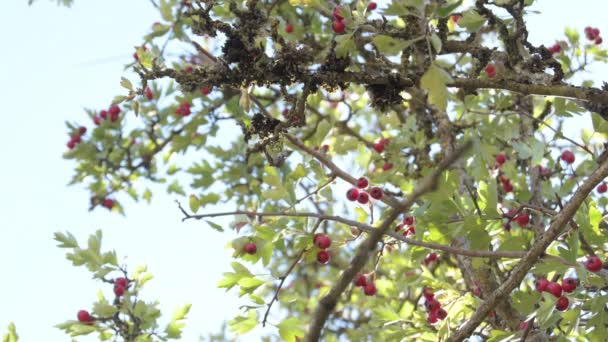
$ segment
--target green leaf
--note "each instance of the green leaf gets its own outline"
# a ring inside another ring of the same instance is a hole
[[[421,87],[429,92],[429,102],[434,105],[439,109],[443,111],[447,110],[448,97],[449,93],[446,84],[452,81],[451,77],[445,70],[434,64],[432,64],[422,77],[420,81]]]
[[[12,321],[8,326],[8,333],[4,335],[3,340],[3,342],[18,342],[18,336],[16,330],[15,324]]]
[[[192,212],[195,213],[199,210],[200,206],[200,204],[198,199],[195,194],[191,194],[189,198],[189,206]]]
[[[462,16],[458,22],[458,26],[466,28],[470,32],[474,32],[478,30],[483,26],[486,21],[486,18],[482,16],[474,9],[471,9],[463,12]]]
[[[353,37],[353,33],[347,34],[337,36],[335,39],[337,43],[335,50],[336,52],[336,56],[342,58],[354,53],[356,48],[356,46]]]
[[[487,215],[493,217],[497,216],[498,212],[497,207],[497,188],[495,179],[492,177],[489,183],[482,181],[479,182],[478,193],[479,200],[478,201],[481,210]]]
[[[417,38],[409,40],[405,40],[391,37],[384,35],[377,35],[372,38],[373,44],[377,47],[380,52],[387,55],[398,55],[401,51],[422,38],[422,37]]]
[[[449,16],[455,9],[461,5],[463,1],[462,0],[458,0],[443,6],[443,7],[438,8],[436,11],[437,16],[443,18]]]
[[[75,237],[69,232],[63,233],[59,232],[55,232],[54,235],[54,239],[61,244],[58,245],[59,248],[76,248],[78,247],[78,243]]]
[[[181,338],[182,330],[186,323],[182,323],[185,318],[191,307],[191,304],[187,304],[177,308],[174,312],[171,322],[166,326],[165,332],[169,338],[173,338],[176,339]]]
[[[133,90],[133,86],[131,82],[127,79],[125,77],[121,77],[121,83],[120,81],[121,86],[127,89],[132,91]]]
[[[234,319],[229,321],[230,331],[235,333],[241,335],[245,334],[250,331],[257,326],[258,322],[257,321],[257,315],[255,310],[248,310],[248,316],[239,316]]]
[[[297,318],[293,317],[289,317],[278,324],[279,333],[282,339],[287,342],[295,342],[297,337],[304,337],[305,331],[300,323]]]
[[[160,10],[162,18],[166,21],[170,22],[174,20],[172,11],[173,5],[172,1],[162,0],[160,2]]]
[[[223,232],[224,230],[224,228],[220,225],[213,222],[209,220],[206,220],[207,223],[214,229],[220,232]]]

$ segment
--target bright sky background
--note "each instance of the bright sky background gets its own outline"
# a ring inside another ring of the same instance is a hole
[[[182,223],[173,197],[157,191],[151,205],[124,200],[127,218],[100,209],[88,213],[88,193],[80,187],[67,187],[74,164],[60,158],[68,140],[64,120],[87,121],[82,108],[106,108],[114,95],[122,92],[119,82],[124,64],[132,61],[133,48],[159,16],[147,0],[113,0],[95,1],[77,0],[72,9],[55,6],[55,1],[40,0],[32,7],[27,7],[27,0],[12,0],[0,10],[0,30],[3,34],[3,48],[0,54],[0,92],[3,132],[0,136],[0,262],[0,336],[10,321],[15,322],[22,341],[68,341],[67,337],[52,325],[74,318],[79,309],[89,309],[98,289],[103,288],[109,296],[112,288],[92,280],[85,269],[72,267],[52,239],[53,231],[70,230],[82,241],[98,228],[104,228],[104,247],[117,250],[119,256],[129,256],[126,260],[131,269],[144,263],[155,276],[143,293],[146,299],[160,299],[164,314],[170,316],[175,305],[193,303],[183,341],[196,341],[199,335],[217,331],[222,321],[233,317],[238,309],[237,295],[215,288],[222,272],[229,271],[229,252],[224,248],[230,236],[217,233],[201,222]],[[534,7],[545,14],[528,17],[532,42],[550,44],[562,36],[566,24],[581,30],[587,25],[597,26],[608,37],[605,18],[608,6],[597,0],[542,0]],[[595,68],[597,80],[608,79],[607,67]]]

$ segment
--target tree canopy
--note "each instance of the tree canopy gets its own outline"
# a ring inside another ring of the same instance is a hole
[[[607,250],[606,204],[608,91],[590,81],[574,82],[593,63],[608,61],[600,30],[590,26],[582,32],[567,28],[563,37],[539,46],[530,43],[526,18],[535,0],[411,0],[332,2],[313,0],[182,1],[151,0],[162,16],[133,51],[133,62],[129,66],[139,77],[120,79],[124,89],[107,108],[88,109],[80,122],[67,122],[68,141],[64,157],[76,165],[71,184],[90,189],[90,209],[128,215],[129,203],[154,200],[150,184],[163,184],[178,201],[166,214],[184,220],[198,220],[212,230],[237,232],[239,237],[231,241],[234,261],[218,284],[242,298],[241,315],[228,320],[226,330],[241,336],[261,324],[269,341],[461,341],[472,336],[485,341],[604,341],[607,335],[608,271],[602,267]],[[113,298],[97,297],[92,306],[57,326],[71,336],[97,334],[100,340],[161,341],[180,338],[190,304],[178,307],[167,326],[159,326],[158,302],[142,298],[139,290],[152,278],[145,267],[119,265],[116,252],[101,249],[102,231],[97,231],[83,246],[70,232],[57,232],[55,238],[74,266],[86,266],[98,280],[113,288]],[[567,127],[583,115],[592,117],[593,128],[578,134]],[[230,227],[213,222],[216,217],[231,217]],[[230,340],[224,330],[207,340]],[[3,341],[17,340],[14,325]],[[221,205],[225,211],[209,211],[209,205]]]

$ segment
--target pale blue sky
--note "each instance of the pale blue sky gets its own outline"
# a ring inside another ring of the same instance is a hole
[[[155,276],[144,293],[146,298],[159,298],[165,314],[170,315],[175,305],[191,302],[193,306],[184,335],[184,341],[195,341],[200,334],[217,330],[223,320],[230,318],[237,312],[238,302],[236,294],[214,288],[222,272],[229,271],[230,253],[224,248],[230,236],[218,234],[199,222],[182,223],[174,202],[175,197],[158,190],[151,206],[123,200],[127,213],[127,218],[101,210],[88,213],[88,193],[79,186],[67,188],[66,184],[72,173],[73,164],[61,158],[67,139],[64,120],[85,121],[84,108],[104,108],[121,89],[119,83],[124,64],[131,61],[133,48],[159,17],[147,0],[113,0],[95,1],[77,0],[72,9],[55,6],[55,2],[40,0],[34,7],[28,7],[25,0],[12,0],[0,10],[0,29],[3,34],[3,50],[0,54],[0,92],[3,132],[0,136],[0,269],[0,333],[13,320],[24,341],[68,341],[67,337],[52,325],[74,317],[79,309],[89,307],[102,284],[92,281],[87,270],[73,268],[52,241],[52,232],[59,230],[70,230],[81,240],[100,227],[104,230],[106,247],[116,249],[132,269],[137,265],[146,264]],[[605,17],[608,6],[601,0],[541,0],[535,8],[545,13],[529,17],[531,41],[549,43],[560,37],[566,24],[582,30],[585,25],[597,26],[608,35]],[[594,74],[600,79],[607,74],[605,65]]]

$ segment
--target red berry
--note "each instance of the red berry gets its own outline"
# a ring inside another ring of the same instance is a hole
[[[67,144],[67,146],[70,150],[74,148],[76,144],[77,143],[73,140],[70,140]]]
[[[367,9],[368,11],[372,11],[376,9],[377,7],[377,3],[372,1],[368,4]]]
[[[102,202],[102,206],[106,208],[111,210],[112,209],[114,205],[114,201],[111,199],[106,199]]]
[[[503,188],[504,192],[509,193],[509,192],[513,192],[513,186],[508,179],[506,182],[503,182]]]
[[[327,235],[321,234],[316,234],[314,238],[314,244],[321,249],[327,249],[331,244],[331,240]]]
[[[501,165],[505,163],[506,161],[506,155],[502,153],[500,153],[496,155],[495,159],[497,163]]]
[[[114,294],[119,297],[123,295],[124,295],[125,289],[125,287],[124,286],[116,285],[114,287]]]
[[[549,292],[556,297],[560,297],[562,293],[562,289],[561,285],[555,282],[550,282],[547,286],[547,291]]]
[[[565,151],[563,151],[561,155],[561,159],[567,163],[567,164],[571,164],[575,161],[575,157],[573,153],[571,151],[567,150]]]
[[[91,315],[90,315],[88,311],[84,310],[80,310],[77,314],[78,321],[84,323],[89,323],[95,320],[94,319]]]
[[[602,44],[603,40],[601,37],[597,37],[594,42],[597,46],[598,45]]]
[[[451,19],[454,24],[457,24],[462,17],[462,15],[456,14],[457,15],[453,15],[452,14]]]
[[[605,183],[600,184],[597,188],[597,192],[600,193],[606,193],[604,192],[608,191],[608,185]]]
[[[372,198],[377,199],[381,199],[383,196],[383,191],[381,188],[377,187],[372,187],[369,193]]]
[[[557,310],[562,311],[566,310],[567,309],[569,305],[569,301],[567,297],[560,297],[557,301],[555,306]]]
[[[548,51],[553,54],[559,53],[561,50],[561,45],[559,43],[555,43],[555,44],[548,48]]]
[[[78,130],[78,134],[82,136],[83,135],[87,132],[87,128],[83,126],[80,126]]]
[[[545,278],[541,278],[536,281],[535,287],[538,292],[542,292],[546,291],[548,286],[550,282]]]
[[[340,21],[344,19],[344,18],[341,14],[341,9],[340,7],[336,7],[333,12],[333,16],[336,21]]]
[[[256,254],[257,250],[257,248],[256,244],[252,242],[248,242],[244,247],[245,254],[246,253],[251,255]]]
[[[358,179],[356,183],[357,188],[362,189],[367,188],[369,184],[368,178],[362,177]]]
[[[289,113],[289,109],[285,108],[282,112],[282,115],[286,117],[287,117]]]
[[[119,116],[119,114],[117,113],[112,113],[114,112],[110,113],[110,119],[112,122],[116,122],[118,120]]]
[[[473,290],[473,295],[477,297],[481,297],[482,292],[480,287],[479,286],[475,286],[475,288]]]
[[[380,142],[378,142],[374,144],[373,149],[378,153],[382,153],[384,150],[385,146],[386,145]]]
[[[352,188],[347,191],[346,196],[349,201],[353,201],[357,200],[359,196],[359,192],[358,189],[354,188]]]
[[[322,264],[326,264],[329,262],[330,256],[328,252],[324,250],[322,250],[317,253],[317,261]]]
[[[528,322],[521,322],[520,324],[520,328],[523,332],[524,331],[526,330],[528,326]]]
[[[148,100],[150,100],[154,99],[154,94],[150,87],[146,87],[145,91],[145,95]]]
[[[590,256],[585,263],[585,265],[586,269],[592,272],[597,272],[601,270],[603,265],[601,259],[595,256]]]
[[[409,226],[414,224],[414,217],[410,215],[404,217],[403,222],[404,224]]]
[[[577,279],[573,278],[564,278],[561,285],[564,292],[571,293],[576,289],[578,283]]]
[[[374,284],[372,283],[367,283],[364,288],[364,294],[367,296],[373,296],[376,294],[377,290]]]
[[[522,213],[516,216],[515,220],[520,227],[525,227],[529,222],[529,215],[526,213]]]
[[[496,75],[496,69],[494,65],[492,64],[488,64],[484,69],[486,73],[489,78],[494,78]]]
[[[184,72],[187,74],[189,74],[193,72],[193,67],[189,65],[185,67]]]
[[[106,119],[107,119],[108,112],[105,110],[101,110],[99,114],[99,116],[100,118],[105,120]]]
[[[286,33],[292,33],[294,28],[293,29],[293,25],[289,24],[287,24],[285,28]]]
[[[434,299],[426,299],[425,302],[425,307],[428,312],[435,312],[440,309],[441,306],[439,302],[433,298]]]
[[[440,308],[436,313],[438,319],[442,320],[446,318],[447,316],[447,312],[442,308]]]
[[[210,88],[205,87],[201,89],[201,93],[206,96],[210,94],[211,90]]]
[[[187,102],[182,102],[179,107],[175,112],[177,114],[183,116],[187,116],[191,114],[190,108],[191,106],[191,104]]]
[[[362,204],[367,204],[369,201],[369,196],[367,192],[363,191],[360,191],[358,195],[357,201]]]
[[[111,115],[118,115],[121,111],[120,107],[118,105],[114,104],[112,105],[111,105],[108,111]]]
[[[94,116],[96,117],[93,117],[93,121],[95,125],[99,126],[101,122],[102,119],[98,116]]]
[[[357,274],[355,278],[355,286],[362,287],[366,286],[367,282],[366,276],[362,274]]]
[[[343,21],[339,20],[335,20],[332,25],[334,32],[340,34],[345,32],[346,25],[345,25]]]
[[[384,165],[383,163],[382,169],[385,171],[387,171],[393,168],[393,164],[389,163],[385,163]]]
[[[429,301],[434,299],[434,294],[432,289],[428,287],[424,287],[423,290],[422,294],[425,298],[426,301]]]
[[[415,235],[416,231],[415,233],[415,228],[414,226],[410,226],[404,233],[404,236],[407,236],[409,234]]]
[[[424,261],[424,264],[427,265],[437,260],[438,256],[435,252],[433,252],[428,255],[427,256]]]
[[[438,319],[437,312],[434,311],[429,313],[427,320],[430,324],[434,324],[438,322]]]
[[[115,279],[115,286],[121,286],[126,288],[128,284],[128,280],[126,278],[122,277]]]

